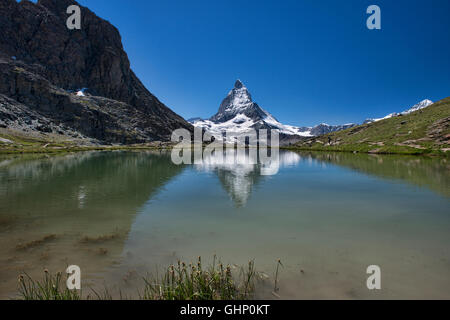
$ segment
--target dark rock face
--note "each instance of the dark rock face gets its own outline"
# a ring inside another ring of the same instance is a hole
[[[192,126],[164,105],[146,89],[130,68],[129,60],[123,48],[120,35],[117,29],[108,22],[98,17],[88,9],[80,6],[82,18],[81,30],[69,30],[66,26],[66,20],[69,16],[66,12],[68,6],[79,3],[71,0],[39,0],[37,4],[28,1],[0,0],[0,93],[27,107],[58,124],[62,123],[75,129],[86,135],[106,142],[131,143],[158,140],[169,140],[172,130],[179,128],[192,130]],[[72,92],[88,87],[90,95],[83,97],[77,96]]]

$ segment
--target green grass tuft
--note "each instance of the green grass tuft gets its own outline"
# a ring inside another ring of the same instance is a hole
[[[20,275],[19,278],[19,295],[25,300],[81,300],[81,293],[75,290],[70,290],[66,288],[66,283],[63,279],[62,273],[60,272],[55,275],[51,275],[46,269],[44,277],[41,281],[34,281],[28,274]]]
[[[178,261],[177,266],[170,266],[161,278],[144,279],[145,283],[144,294],[140,297],[145,300],[244,300],[253,298],[255,287],[255,282],[258,278],[254,268],[254,262],[250,261],[247,268],[241,268],[240,272],[238,276],[233,276],[230,265],[225,266],[219,262],[216,265],[216,258],[211,266],[205,270],[202,266],[200,256],[196,265],[191,264],[187,265],[183,262]]]

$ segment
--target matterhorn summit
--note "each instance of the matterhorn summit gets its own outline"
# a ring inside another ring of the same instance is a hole
[[[210,133],[216,136],[222,136],[224,132],[244,133],[253,129],[257,130],[262,129],[273,129],[278,131],[281,135],[296,136],[310,136],[309,132],[310,128],[300,128],[293,126],[281,124],[277,119],[268,112],[264,110],[256,103],[252,99],[250,92],[241,80],[236,80],[234,86],[222,102],[217,113],[208,120],[204,120],[196,118],[190,121],[194,126],[203,128]]]
[[[228,94],[222,102],[216,115],[210,118],[211,121],[217,123],[222,123],[234,118],[238,115],[244,115],[248,117],[254,121],[259,121],[264,119],[268,114],[260,108],[257,104],[252,101],[252,97],[247,88],[239,79],[235,83],[234,87]]]

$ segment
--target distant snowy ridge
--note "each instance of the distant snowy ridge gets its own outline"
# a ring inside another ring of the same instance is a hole
[[[395,112],[388,115],[382,118],[367,119],[364,123],[378,122],[379,121],[401,115],[406,115],[411,113],[425,108],[433,104],[432,100],[426,99],[425,99],[411,107],[405,111],[398,113]]]
[[[417,104],[413,106],[409,109],[401,113],[403,115],[409,114],[413,112],[417,111],[421,109],[423,109],[433,104],[432,100],[426,99],[424,100],[423,100]]]

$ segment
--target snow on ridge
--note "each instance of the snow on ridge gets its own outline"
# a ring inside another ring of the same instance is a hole
[[[404,111],[399,113],[395,112],[387,115],[386,116],[381,118],[367,119],[364,123],[376,122],[394,117],[400,115],[406,115],[419,110],[426,108],[434,103],[432,101],[428,99],[424,99],[418,103],[408,109]]]
[[[402,114],[404,115],[407,114],[414,112],[427,107],[433,104],[433,102],[432,101],[428,99],[425,99],[421,101],[407,110],[401,113]]]
[[[303,136],[307,137],[312,136],[310,130],[303,130],[302,132],[301,128],[295,126],[289,125],[285,125],[276,120],[271,114],[266,111],[264,111],[267,115],[265,119],[264,117],[264,122],[273,127],[278,128],[279,132],[287,135],[296,135]]]

